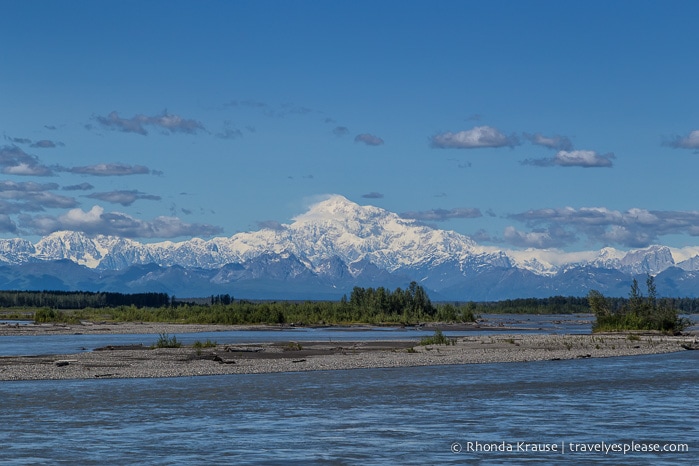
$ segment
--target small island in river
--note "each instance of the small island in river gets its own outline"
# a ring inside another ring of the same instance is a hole
[[[671,336],[654,333],[557,334],[503,333],[484,335],[475,333],[454,338],[356,341],[286,341],[220,345],[210,341],[192,346],[162,347],[141,345],[109,346],[72,354],[41,354],[41,348],[36,349],[37,356],[0,356],[0,380],[174,377],[211,375],[380,368],[579,359],[665,353],[683,351],[696,346],[696,335]],[[101,324],[85,323],[80,325],[21,325],[3,324],[0,328],[0,335],[79,334],[123,334],[128,333],[168,335],[241,329],[279,329],[278,326],[250,326],[194,325],[147,323],[119,323]],[[455,328],[446,325],[434,327],[436,336],[442,336],[441,329]]]

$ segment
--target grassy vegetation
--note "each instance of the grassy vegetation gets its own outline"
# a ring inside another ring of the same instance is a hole
[[[217,346],[217,342],[216,341],[212,341],[208,339],[204,342],[199,341],[201,340],[196,340],[193,345],[193,348],[198,349],[209,348],[213,348]]]
[[[289,342],[283,347],[283,351],[301,351],[303,348],[301,344],[297,342]]]
[[[230,295],[212,296],[210,300],[185,303],[163,294],[148,293],[132,295],[45,291],[39,292],[0,292],[0,298],[17,307],[0,308],[0,317],[7,319],[34,320],[38,323],[65,323],[76,324],[82,321],[103,322],[146,322],[241,325],[246,324],[346,325],[351,324],[394,325],[411,325],[423,322],[437,322],[458,323],[475,321],[480,313],[594,313],[597,317],[594,331],[658,330],[671,333],[680,331],[690,324],[688,320],[678,318],[678,312],[692,313],[699,310],[699,298],[656,298],[653,281],[647,297],[640,296],[635,283],[630,298],[606,298],[594,290],[585,298],[563,297],[517,299],[486,303],[432,303],[423,288],[414,282],[406,289],[365,288],[355,287],[349,298],[345,297],[338,301],[273,301],[253,302],[233,299]],[[69,309],[63,306],[80,303],[81,307]],[[167,303],[157,306],[146,306],[148,302]],[[109,305],[109,302],[126,302],[131,304]],[[42,303],[35,305],[17,305],[17,303]],[[99,305],[91,306],[92,301]]]
[[[424,346],[431,345],[455,345],[455,340],[447,338],[448,337],[444,336],[441,330],[437,329],[433,336],[427,337],[423,337],[420,342],[420,345]]]
[[[160,334],[158,339],[154,346],[156,348],[178,348],[182,346],[181,342],[177,340],[177,336],[170,336],[165,333]]]
[[[423,288],[413,282],[408,289],[391,291],[381,288],[363,288],[355,287],[349,300],[345,297],[339,301],[314,301],[296,302],[292,301],[254,302],[239,300],[212,300],[211,304],[178,303],[157,307],[139,307],[135,305],[122,305],[111,307],[88,307],[70,310],[60,310],[48,307],[21,310],[23,316],[29,315],[38,323],[77,323],[85,321],[187,323],[192,324],[226,324],[230,325],[253,324],[276,324],[293,323],[299,325],[337,325],[361,323],[371,324],[408,325],[424,322],[470,322],[476,319],[471,307],[464,305],[447,304],[433,305]]]
[[[79,323],[79,319],[75,315],[71,313],[48,308],[40,308],[35,311],[33,316],[35,323],[51,323],[55,322],[66,323]]]
[[[648,293],[645,297],[641,294],[636,278],[632,283],[628,301],[620,308],[613,308],[602,294],[595,290],[590,291],[588,298],[591,310],[596,315],[596,321],[593,327],[593,332],[655,331],[672,334],[677,334],[692,324],[688,319],[679,317],[678,310],[672,306],[671,301],[658,299],[656,295],[656,291],[653,277],[649,275],[646,281]]]

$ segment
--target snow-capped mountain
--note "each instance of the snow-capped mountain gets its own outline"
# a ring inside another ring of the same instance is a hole
[[[678,269],[670,247],[657,246],[626,252],[608,248],[595,252],[569,254],[568,260],[561,261],[562,254],[539,250],[507,251],[479,245],[469,238],[454,232],[432,228],[377,207],[357,205],[338,194],[314,205],[287,225],[206,240],[196,238],[181,242],[144,243],[111,236],[88,236],[79,232],[56,232],[41,239],[35,244],[19,238],[0,240],[0,287],[4,289],[31,288],[50,289],[107,289],[117,291],[162,291],[181,296],[201,296],[221,292],[252,297],[301,297],[310,298],[340,296],[356,286],[404,286],[416,279],[438,298],[465,300],[498,299],[530,296],[585,295],[591,287],[612,295],[625,295],[632,276],[649,274],[656,275],[672,270],[674,275],[666,287],[687,296],[695,296],[693,273],[699,270],[699,255],[682,261]]]

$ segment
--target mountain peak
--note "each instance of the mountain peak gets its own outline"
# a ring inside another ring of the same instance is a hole
[[[68,231],[54,232],[33,244],[19,239],[0,241],[0,287],[17,287],[14,271],[3,271],[3,267],[66,260],[96,270],[94,277],[106,270],[105,277],[115,277],[113,271],[128,271],[132,267],[153,264],[160,270],[178,270],[179,279],[161,278],[137,268],[135,272],[123,272],[118,290],[180,290],[184,282],[191,283],[191,293],[209,294],[209,290],[247,290],[263,292],[282,283],[294,290],[324,288],[335,290],[360,284],[372,286],[403,286],[413,279],[451,299],[489,299],[527,294],[548,295],[555,293],[583,295],[591,288],[623,293],[627,290],[619,285],[633,275],[659,273],[675,265],[670,248],[658,245],[626,252],[610,248],[565,256],[566,260],[551,260],[561,256],[539,250],[505,251],[479,245],[469,238],[453,231],[430,227],[379,207],[358,204],[340,195],[330,195],[313,205],[289,225],[206,240],[196,238],[181,242],[140,243],[130,239]],[[689,274],[699,269],[699,258],[693,250],[686,253],[681,266]],[[51,274],[50,280],[72,280],[72,272]],[[693,291],[695,283],[690,279],[677,285]],[[30,272],[27,279],[35,280],[36,273]],[[102,286],[117,286],[102,281]]]
[[[388,213],[382,209],[371,206],[361,206],[341,195],[334,194],[324,200],[312,205],[308,211],[294,218],[295,222],[300,222],[324,220],[342,220],[359,217],[362,217],[364,213],[370,212],[374,214],[379,212]]]

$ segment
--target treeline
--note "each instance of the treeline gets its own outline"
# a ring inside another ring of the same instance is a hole
[[[609,300],[596,290],[591,290],[588,295],[591,312],[595,314],[597,320],[593,326],[593,331],[653,330],[668,333],[679,333],[690,325],[690,320],[680,317],[678,311],[671,300],[658,297],[653,276],[648,275],[646,280],[647,294],[642,294],[637,279],[633,278],[628,299],[621,307],[616,308],[611,306]]]
[[[424,289],[413,281],[407,289],[398,288],[392,292],[384,288],[354,288],[349,297],[345,296],[338,301],[266,301],[254,302],[243,300],[235,300],[227,295],[212,296],[208,303],[183,302],[172,297],[169,305],[139,307],[134,304],[105,307],[75,307],[69,311],[45,306],[33,311],[35,322],[74,322],[99,320],[165,322],[208,324],[287,324],[310,325],[362,323],[410,325],[425,322],[441,321],[448,322],[470,322],[476,319],[472,305],[444,304],[434,305]]]
[[[47,307],[55,309],[72,309],[101,308],[121,306],[134,306],[139,308],[148,307],[159,307],[171,305],[170,297],[165,293],[141,293],[127,294],[112,292],[79,292],[57,291],[0,291],[0,307]]]
[[[563,297],[510,299],[496,302],[433,303],[424,288],[413,282],[405,289],[367,288],[355,287],[349,296],[345,295],[338,301],[251,301],[235,299],[227,293],[189,302],[171,297],[164,293],[144,293],[128,294],[105,292],[24,291],[0,291],[0,308],[26,309],[15,314],[26,317],[28,311],[36,314],[46,321],[88,320],[145,321],[238,324],[267,323],[294,323],[311,325],[337,323],[377,323],[410,324],[421,322],[473,322],[478,315],[494,313],[545,314],[591,313],[589,297]],[[663,307],[689,314],[699,312],[699,298],[662,298]],[[605,307],[612,315],[629,308],[629,298],[605,298]],[[3,314],[10,315],[6,309]]]
[[[342,297],[341,304],[348,305],[353,309],[358,310],[365,310],[369,312],[378,314],[395,315],[404,314],[415,315],[434,316],[437,311],[436,307],[432,305],[431,301],[423,287],[419,286],[414,280],[405,291],[398,287],[393,292],[382,287],[376,288],[368,288],[354,287],[352,291],[348,303],[346,295]]]
[[[557,296],[546,298],[529,298],[511,299],[494,302],[473,303],[476,312],[480,314],[488,313],[505,314],[565,314],[586,313],[590,312],[587,297]]]
[[[368,321],[411,323],[422,321],[457,322],[470,322],[475,321],[477,316],[473,311],[473,305],[444,303],[436,305],[433,304],[424,288],[413,281],[407,289],[396,288],[393,292],[383,287],[373,288],[354,287],[348,300],[345,295],[337,306],[336,313],[354,321],[360,321],[374,316],[374,320]]]
[[[474,312],[481,314],[491,313],[496,314],[563,314],[592,313],[588,297],[556,296],[547,298],[531,298],[511,299],[494,302],[483,302],[469,303],[473,308]],[[684,314],[699,314],[699,298],[661,298],[664,304]],[[606,297],[607,305],[611,311],[617,311],[629,306],[629,298],[617,297]]]
[[[314,301],[298,302],[285,301],[253,302],[239,300],[228,305],[216,304],[212,305],[192,304],[154,308],[138,308],[134,306],[121,306],[104,309],[86,309],[70,311],[55,311],[44,308],[35,311],[35,320],[45,322],[55,321],[68,322],[107,320],[122,322],[169,322],[174,323],[238,325],[249,324],[289,324],[301,326],[308,325],[349,324],[357,323],[374,324],[413,325],[422,322],[467,322],[475,320],[475,315],[469,313],[466,309],[450,304],[436,305],[434,315],[426,314],[414,309],[396,313],[385,313],[365,308],[352,306],[347,302]]]

